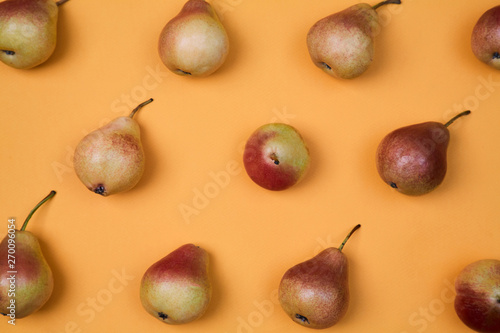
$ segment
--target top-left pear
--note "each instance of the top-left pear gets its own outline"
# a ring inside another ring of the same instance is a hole
[[[57,37],[57,25],[59,6],[69,0],[61,0],[57,1],[51,0],[8,0],[0,3],[0,60],[9,66],[20,69],[27,69],[35,67],[43,63],[48,60],[55,50]]]

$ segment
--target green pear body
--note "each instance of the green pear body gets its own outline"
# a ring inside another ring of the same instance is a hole
[[[83,138],[76,147],[73,161],[75,172],[84,185],[90,190],[94,192],[105,196],[120,192],[126,191],[134,187],[139,181],[144,171],[144,153],[140,137],[140,128],[137,122],[130,117],[120,117],[113,120],[106,125],[90,133]]]
[[[292,320],[301,325],[309,328],[322,329],[333,326],[344,317],[348,309],[349,300],[348,262],[345,255],[336,248],[327,248],[311,259],[290,268],[283,276],[279,288],[279,301],[284,311]]]
[[[213,73],[225,62],[229,49],[229,40],[225,29],[211,5],[207,2],[203,0],[188,0],[176,17],[168,22],[161,32],[158,45],[158,51],[161,59],[165,66],[173,72],[180,75],[207,76]]]
[[[374,36],[379,26],[378,21],[378,14],[369,4],[361,3],[326,17],[315,23],[310,29],[307,36],[307,44],[310,56],[315,65],[322,69],[329,75],[339,78],[349,79],[357,77],[366,71],[372,62],[374,51]]]
[[[167,324],[184,324],[200,318],[206,311],[210,303],[212,292],[212,287],[209,275],[209,259],[206,251],[192,244],[186,244],[172,252],[148,268],[142,279],[140,289],[140,297],[142,304],[146,311],[156,318]]]
[[[0,3],[0,60],[10,66],[19,69],[28,69],[39,65],[47,60],[52,54],[56,47],[57,31],[58,7],[53,0],[8,0]]]
[[[54,284],[52,272],[41,250],[38,240],[33,234],[28,231],[15,230],[15,253],[13,257],[8,257],[9,243],[10,237],[7,235],[0,244],[0,313],[6,315],[11,314],[11,310],[7,308],[11,303],[11,299],[15,300],[15,308],[14,313],[16,319],[25,317],[40,309],[48,300],[52,293]],[[8,265],[13,262],[7,260],[15,257],[14,268],[17,273],[9,273],[13,269]],[[14,281],[14,290],[15,296],[8,293],[12,293],[11,282]],[[11,276],[15,276],[15,280],[8,280]]]

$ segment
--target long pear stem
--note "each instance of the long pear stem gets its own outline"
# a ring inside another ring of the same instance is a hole
[[[36,205],[31,211],[24,222],[22,227],[20,231],[24,231],[26,228],[28,223],[32,216],[40,206],[53,197],[56,193],[53,189],[49,194]]]
[[[69,1],[70,0],[60,0],[56,2],[56,5],[59,6]]]
[[[469,110],[465,111],[464,111],[457,115],[451,119],[443,126],[447,127],[452,124],[455,120],[463,116],[470,114],[472,112]]]
[[[385,0],[387,1],[383,1],[373,6],[372,7],[373,10],[375,10],[382,6],[389,4],[401,4],[401,0]]]
[[[341,252],[344,246],[348,240],[355,231],[361,227],[361,225],[359,224],[355,226],[346,237],[340,246],[339,246],[338,250]]]
[[[135,114],[137,112],[144,106],[154,101],[153,100],[151,97],[150,99],[140,104],[133,110],[129,116],[130,118],[134,118],[133,117]]]

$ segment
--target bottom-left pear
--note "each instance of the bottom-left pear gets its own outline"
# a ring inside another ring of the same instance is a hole
[[[25,230],[28,223],[33,214],[39,207],[56,194],[56,191],[51,191],[46,197],[35,206],[26,219],[21,229],[17,230],[10,228],[8,233],[0,244],[0,314],[15,319],[23,318],[39,310],[48,300],[52,293],[54,284],[52,271],[43,255],[37,238],[30,232]]]

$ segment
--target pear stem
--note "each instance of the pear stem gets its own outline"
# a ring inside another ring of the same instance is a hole
[[[472,112],[469,110],[465,111],[464,111],[460,113],[451,119],[443,126],[447,127],[452,124],[455,120],[463,116],[470,114]]]
[[[401,4],[401,0],[385,0],[387,1],[383,1],[373,6],[372,7],[373,10],[375,10],[382,6],[389,4]]]
[[[22,228],[19,230],[24,231],[26,228],[28,223],[32,216],[40,206],[53,197],[56,193],[53,189],[49,194],[36,205],[31,211],[24,222]]]
[[[133,110],[129,116],[130,118],[134,118],[133,117],[135,114],[137,112],[144,106],[154,101],[153,100],[151,97],[150,99],[140,104]]]
[[[56,2],[56,5],[59,6],[69,1],[70,0],[60,0]]]
[[[342,243],[339,247],[338,250],[341,252],[344,246],[348,240],[355,231],[361,227],[360,223],[351,230]]]

